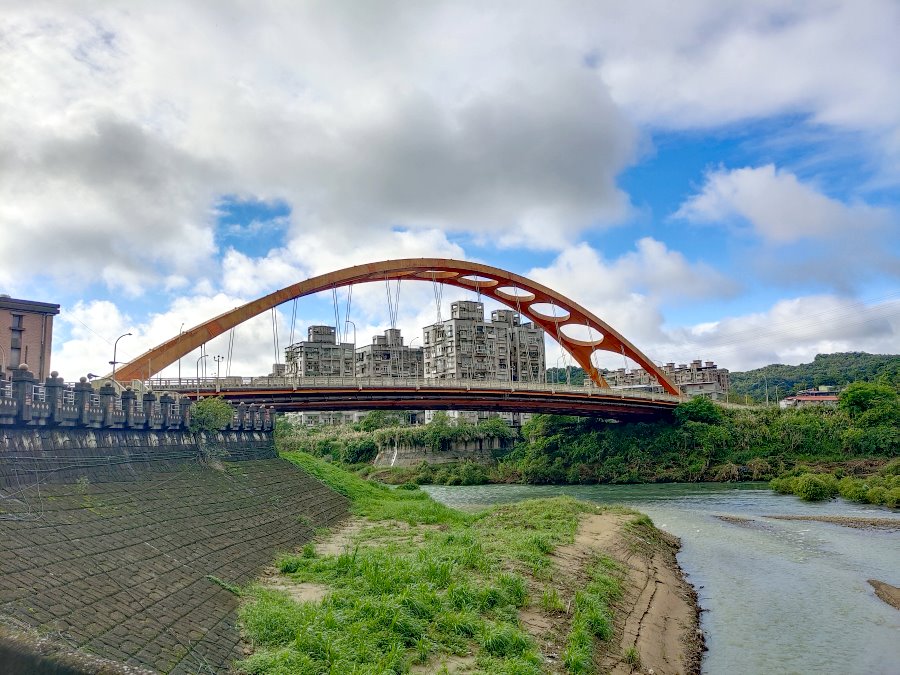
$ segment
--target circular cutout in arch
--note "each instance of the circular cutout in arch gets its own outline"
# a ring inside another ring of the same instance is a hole
[[[561,323],[569,320],[571,314],[563,308],[549,303],[538,302],[528,305],[528,312],[539,319],[553,323]]]
[[[581,346],[590,347],[594,347],[602,343],[604,336],[600,331],[595,328],[579,323],[571,323],[560,326],[560,333],[564,340],[569,343]]]
[[[456,281],[465,286],[472,288],[480,288],[484,289],[488,288],[492,288],[500,284],[497,280],[476,275],[465,275],[457,278]]]
[[[498,297],[509,302],[518,303],[529,303],[535,300],[536,296],[532,293],[523,289],[509,286],[507,286],[494,289],[493,293]]]
[[[414,276],[418,278],[432,280],[454,279],[459,276],[459,272],[436,270],[429,270],[416,273]]]

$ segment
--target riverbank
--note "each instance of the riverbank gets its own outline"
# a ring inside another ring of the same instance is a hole
[[[620,507],[602,507],[568,498],[531,500],[470,514],[443,507],[419,490],[391,490],[369,482],[299,452],[286,457],[352,499],[355,517],[297,552],[281,557],[262,583],[243,590],[242,619],[249,655],[239,666],[246,672],[321,672],[337,664],[352,669],[354,664],[406,672],[572,673],[615,672],[698,673],[702,646],[696,597],[675,561],[678,540],[656,529],[647,517]]]

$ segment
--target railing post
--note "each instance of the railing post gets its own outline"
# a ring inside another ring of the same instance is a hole
[[[102,386],[98,392],[102,411],[102,427],[112,427],[114,423],[113,415],[114,413],[114,400],[117,395],[112,383],[108,382]]]
[[[125,417],[125,421],[124,425],[127,430],[135,427],[135,420],[134,418],[137,395],[129,386],[121,393],[122,405]]]
[[[173,397],[167,392],[161,395],[159,400],[162,414],[162,428],[166,429],[173,424],[172,415],[172,405],[175,401]]]
[[[12,382],[13,398],[15,399],[17,408],[17,420],[24,425],[32,421],[34,385],[35,380],[34,376],[28,369],[27,364],[23,364],[12,370]]]
[[[190,427],[192,403],[191,399],[185,397],[179,398],[179,415],[181,428],[186,430]]]
[[[92,385],[88,382],[86,377],[81,377],[78,383],[74,384],[74,398],[77,411],[77,424],[84,427],[90,426],[90,397],[93,391]]]
[[[246,421],[247,407],[244,402],[240,402],[237,407],[237,417],[236,421],[235,426],[237,430],[244,430]]]
[[[251,403],[248,408],[248,418],[249,416],[247,427],[250,430],[257,430],[259,420],[258,405],[254,403]]]
[[[52,371],[49,376],[45,381],[46,401],[49,407],[50,414],[49,419],[50,423],[54,425],[60,424],[63,420],[62,408],[63,404],[62,392],[65,385],[63,378],[59,377],[57,371]]]
[[[152,428],[153,422],[152,417],[154,405],[156,401],[156,395],[152,392],[146,392],[142,397],[142,402],[145,418],[145,428]]]

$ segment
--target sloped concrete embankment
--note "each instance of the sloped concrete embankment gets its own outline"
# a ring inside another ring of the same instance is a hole
[[[236,624],[237,597],[224,586],[244,584],[257,577],[279,551],[291,550],[312,537],[316,528],[335,524],[346,516],[347,500],[276,456],[270,433],[230,432],[197,439],[192,434],[167,432],[4,430],[0,442],[0,672],[224,672],[239,654],[239,634]]]

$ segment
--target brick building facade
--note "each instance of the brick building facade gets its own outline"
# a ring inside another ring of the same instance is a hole
[[[51,371],[50,363],[52,339],[53,317],[59,313],[60,305],[12,298],[3,294],[0,298],[0,366],[5,371],[26,363],[39,380],[45,379]]]

